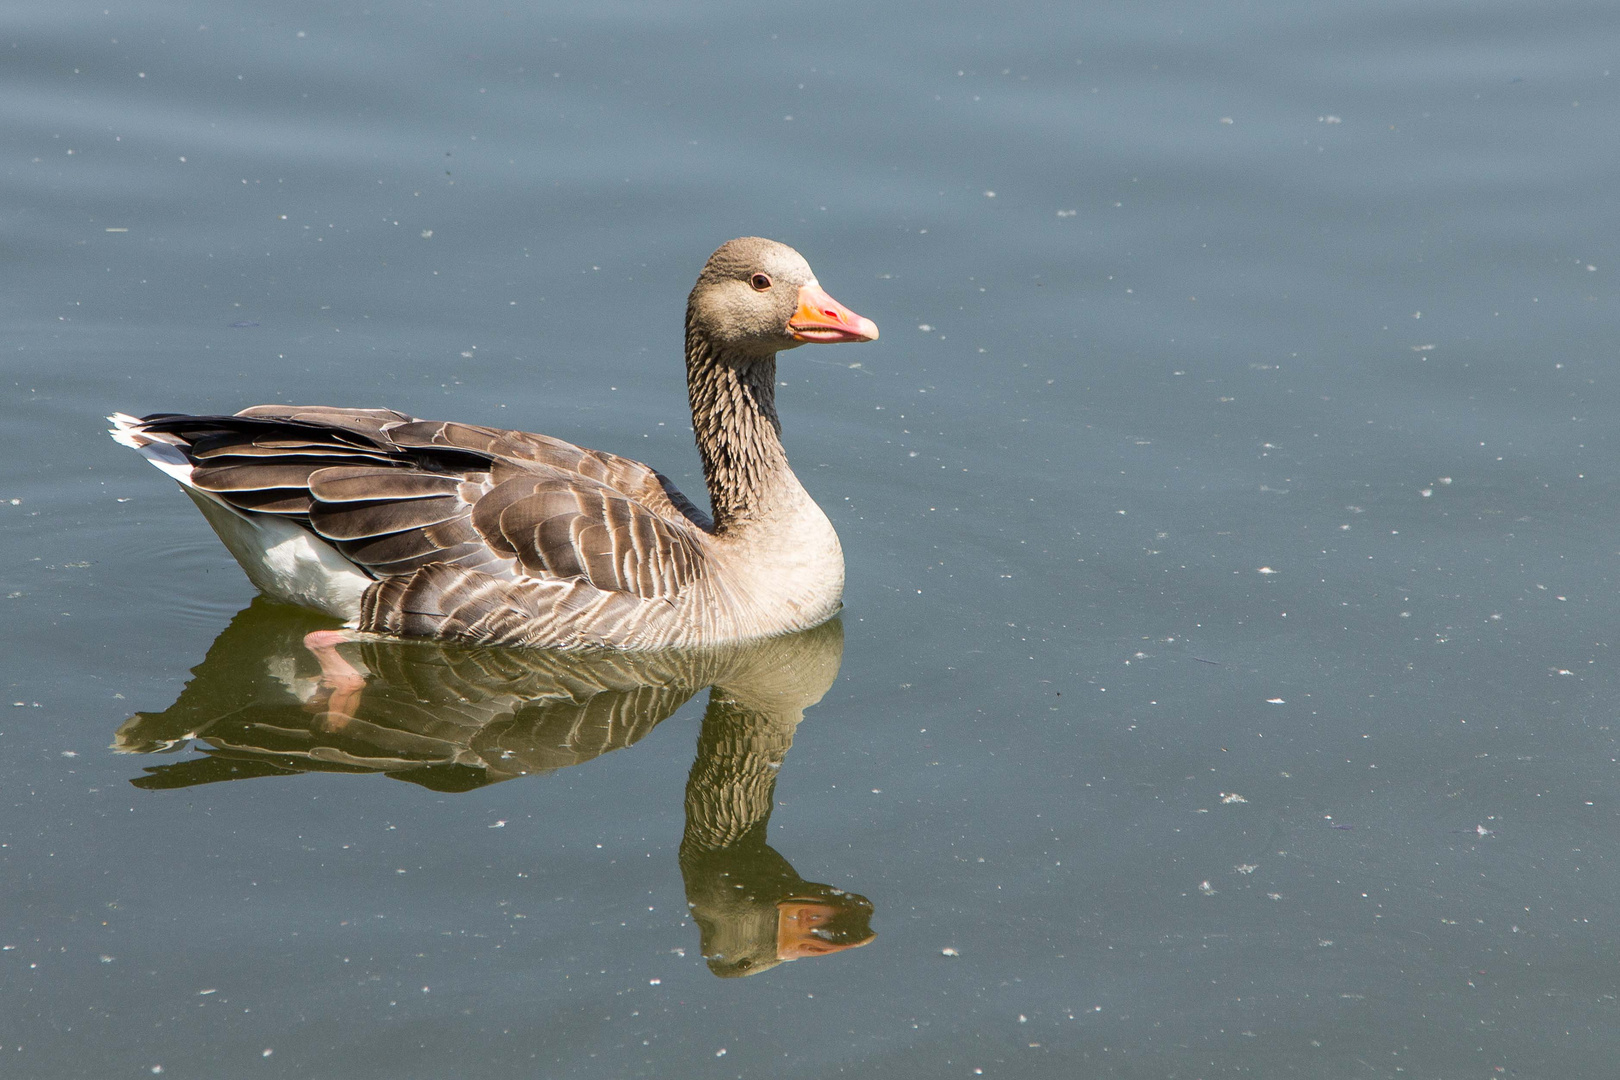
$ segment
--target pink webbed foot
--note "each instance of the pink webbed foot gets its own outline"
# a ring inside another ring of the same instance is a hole
[[[325,630],[308,633],[304,639],[304,645],[315,657],[320,665],[323,691],[307,706],[318,715],[322,730],[339,731],[355,718],[366,682],[365,676],[338,653],[338,645],[355,640],[355,634],[345,630]]]

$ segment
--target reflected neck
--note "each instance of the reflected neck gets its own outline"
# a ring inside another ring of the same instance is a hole
[[[792,708],[775,715],[744,707],[717,685],[713,689],[698,739],[698,750],[689,774],[685,801],[686,825],[681,844],[683,854],[734,847],[750,839],[763,846],[771,812],[775,783],[803,712]]]

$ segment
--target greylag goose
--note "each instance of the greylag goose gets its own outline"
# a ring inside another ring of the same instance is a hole
[[[776,355],[801,344],[872,341],[878,327],[830,298],[796,250],[774,241],[746,236],[728,242],[711,255],[688,299],[685,345],[688,393],[713,516],[704,514],[660,473],[638,462],[537,434],[416,418],[386,409],[256,406],[231,416],[113,415],[111,434],[181,483],[256,587],[271,598],[322,610],[361,632],[499,644],[640,649],[718,643],[777,635],[813,626],[835,614],[841,602],[845,563],[835,530],[787,465],[775,404]]]

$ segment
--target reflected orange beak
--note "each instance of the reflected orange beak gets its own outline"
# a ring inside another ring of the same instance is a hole
[[[863,946],[873,940],[875,934],[868,933],[865,939],[839,942],[819,935],[816,931],[840,915],[840,910],[832,905],[816,901],[789,899],[778,903],[778,916],[777,955],[779,960],[790,960],[833,953]]]
[[[800,287],[798,308],[788,325],[795,338],[801,342],[820,343],[860,342],[876,340],[880,334],[875,323],[848,310],[813,282]]]

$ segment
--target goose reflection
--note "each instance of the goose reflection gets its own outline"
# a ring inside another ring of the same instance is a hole
[[[521,776],[573,766],[636,743],[701,689],[712,688],[685,794],[685,827],[678,856],[687,896],[710,970],[720,977],[751,976],[785,961],[858,947],[872,941],[870,901],[856,893],[803,879],[766,841],[775,783],[804,709],[817,703],[838,675],[843,629],[837,620],[799,634],[720,648],[649,653],[568,653],[457,646],[437,642],[378,640],[307,649],[303,638],[325,624],[308,613],[257,599],[220,634],[176,702],[163,712],[136,714],[117,729],[114,750],[150,754],[195,747],[203,755],[147,768],[132,784],[153,791],[231,780],[320,772],[379,773],[442,792],[461,792]]]

